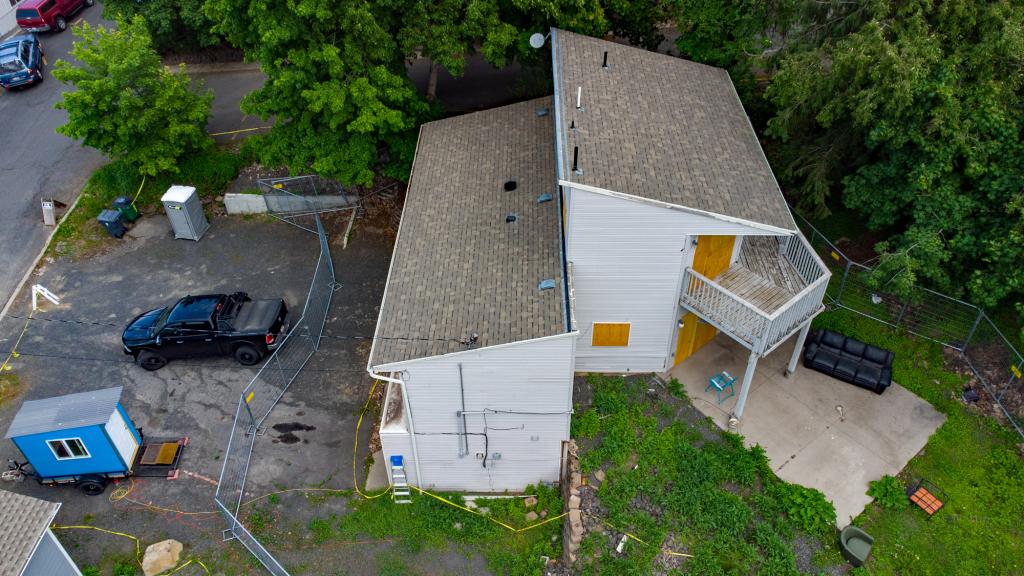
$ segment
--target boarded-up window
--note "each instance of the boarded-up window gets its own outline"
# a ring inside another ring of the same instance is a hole
[[[628,346],[630,330],[630,323],[593,323],[592,346]]]

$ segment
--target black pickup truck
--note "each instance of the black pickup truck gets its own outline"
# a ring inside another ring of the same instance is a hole
[[[232,355],[240,364],[255,365],[283,340],[288,331],[287,308],[282,299],[253,300],[244,291],[231,294],[186,296],[173,305],[148,311],[132,320],[122,334],[124,352],[133,356],[139,365],[150,371],[160,369],[171,359],[192,357]]]

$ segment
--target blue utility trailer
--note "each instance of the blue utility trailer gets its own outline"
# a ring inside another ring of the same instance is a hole
[[[84,494],[95,495],[104,493],[108,480],[132,475],[165,476],[176,470],[182,449],[187,443],[187,438],[155,442],[144,442],[142,433],[134,425],[121,404],[122,386],[25,402],[18,411],[6,435],[26,458],[26,463],[12,462],[11,468],[32,476],[42,484],[75,484]],[[26,465],[33,467],[31,472],[25,470]]]

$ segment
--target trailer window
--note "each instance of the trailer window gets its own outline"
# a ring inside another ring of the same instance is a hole
[[[50,440],[47,442],[55,457],[59,460],[86,458],[91,457],[80,438],[64,439]]]

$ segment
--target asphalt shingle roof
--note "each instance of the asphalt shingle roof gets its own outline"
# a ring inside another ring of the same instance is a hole
[[[0,576],[19,576],[29,559],[43,533],[56,514],[60,504],[18,494],[0,489],[0,548],[3,552],[0,556]]]
[[[5,438],[17,437],[45,432],[69,429],[107,423],[121,398],[122,386],[100,390],[70,394],[62,396],[38,400],[27,401],[22,404],[7,432]]]
[[[724,70],[633,47],[558,30],[554,32],[557,63],[557,82],[562,128],[564,179],[608,190],[796,231],[796,226],[729,77]],[[581,176],[571,172],[574,147],[578,147]],[[576,109],[578,88],[582,87],[581,110]],[[602,67],[605,50],[608,54],[608,68]]]
[[[547,97],[425,124],[421,128],[417,151],[370,360],[370,367],[467,350],[463,341],[472,333],[480,334],[474,349],[558,334],[565,329],[557,199],[538,204],[540,194],[556,195],[553,98]],[[541,280],[555,280],[555,289],[538,290]],[[505,191],[504,182],[514,180],[517,184],[515,191]],[[518,217],[514,223],[505,223],[509,213]],[[550,111],[543,117],[536,112],[543,107]]]

